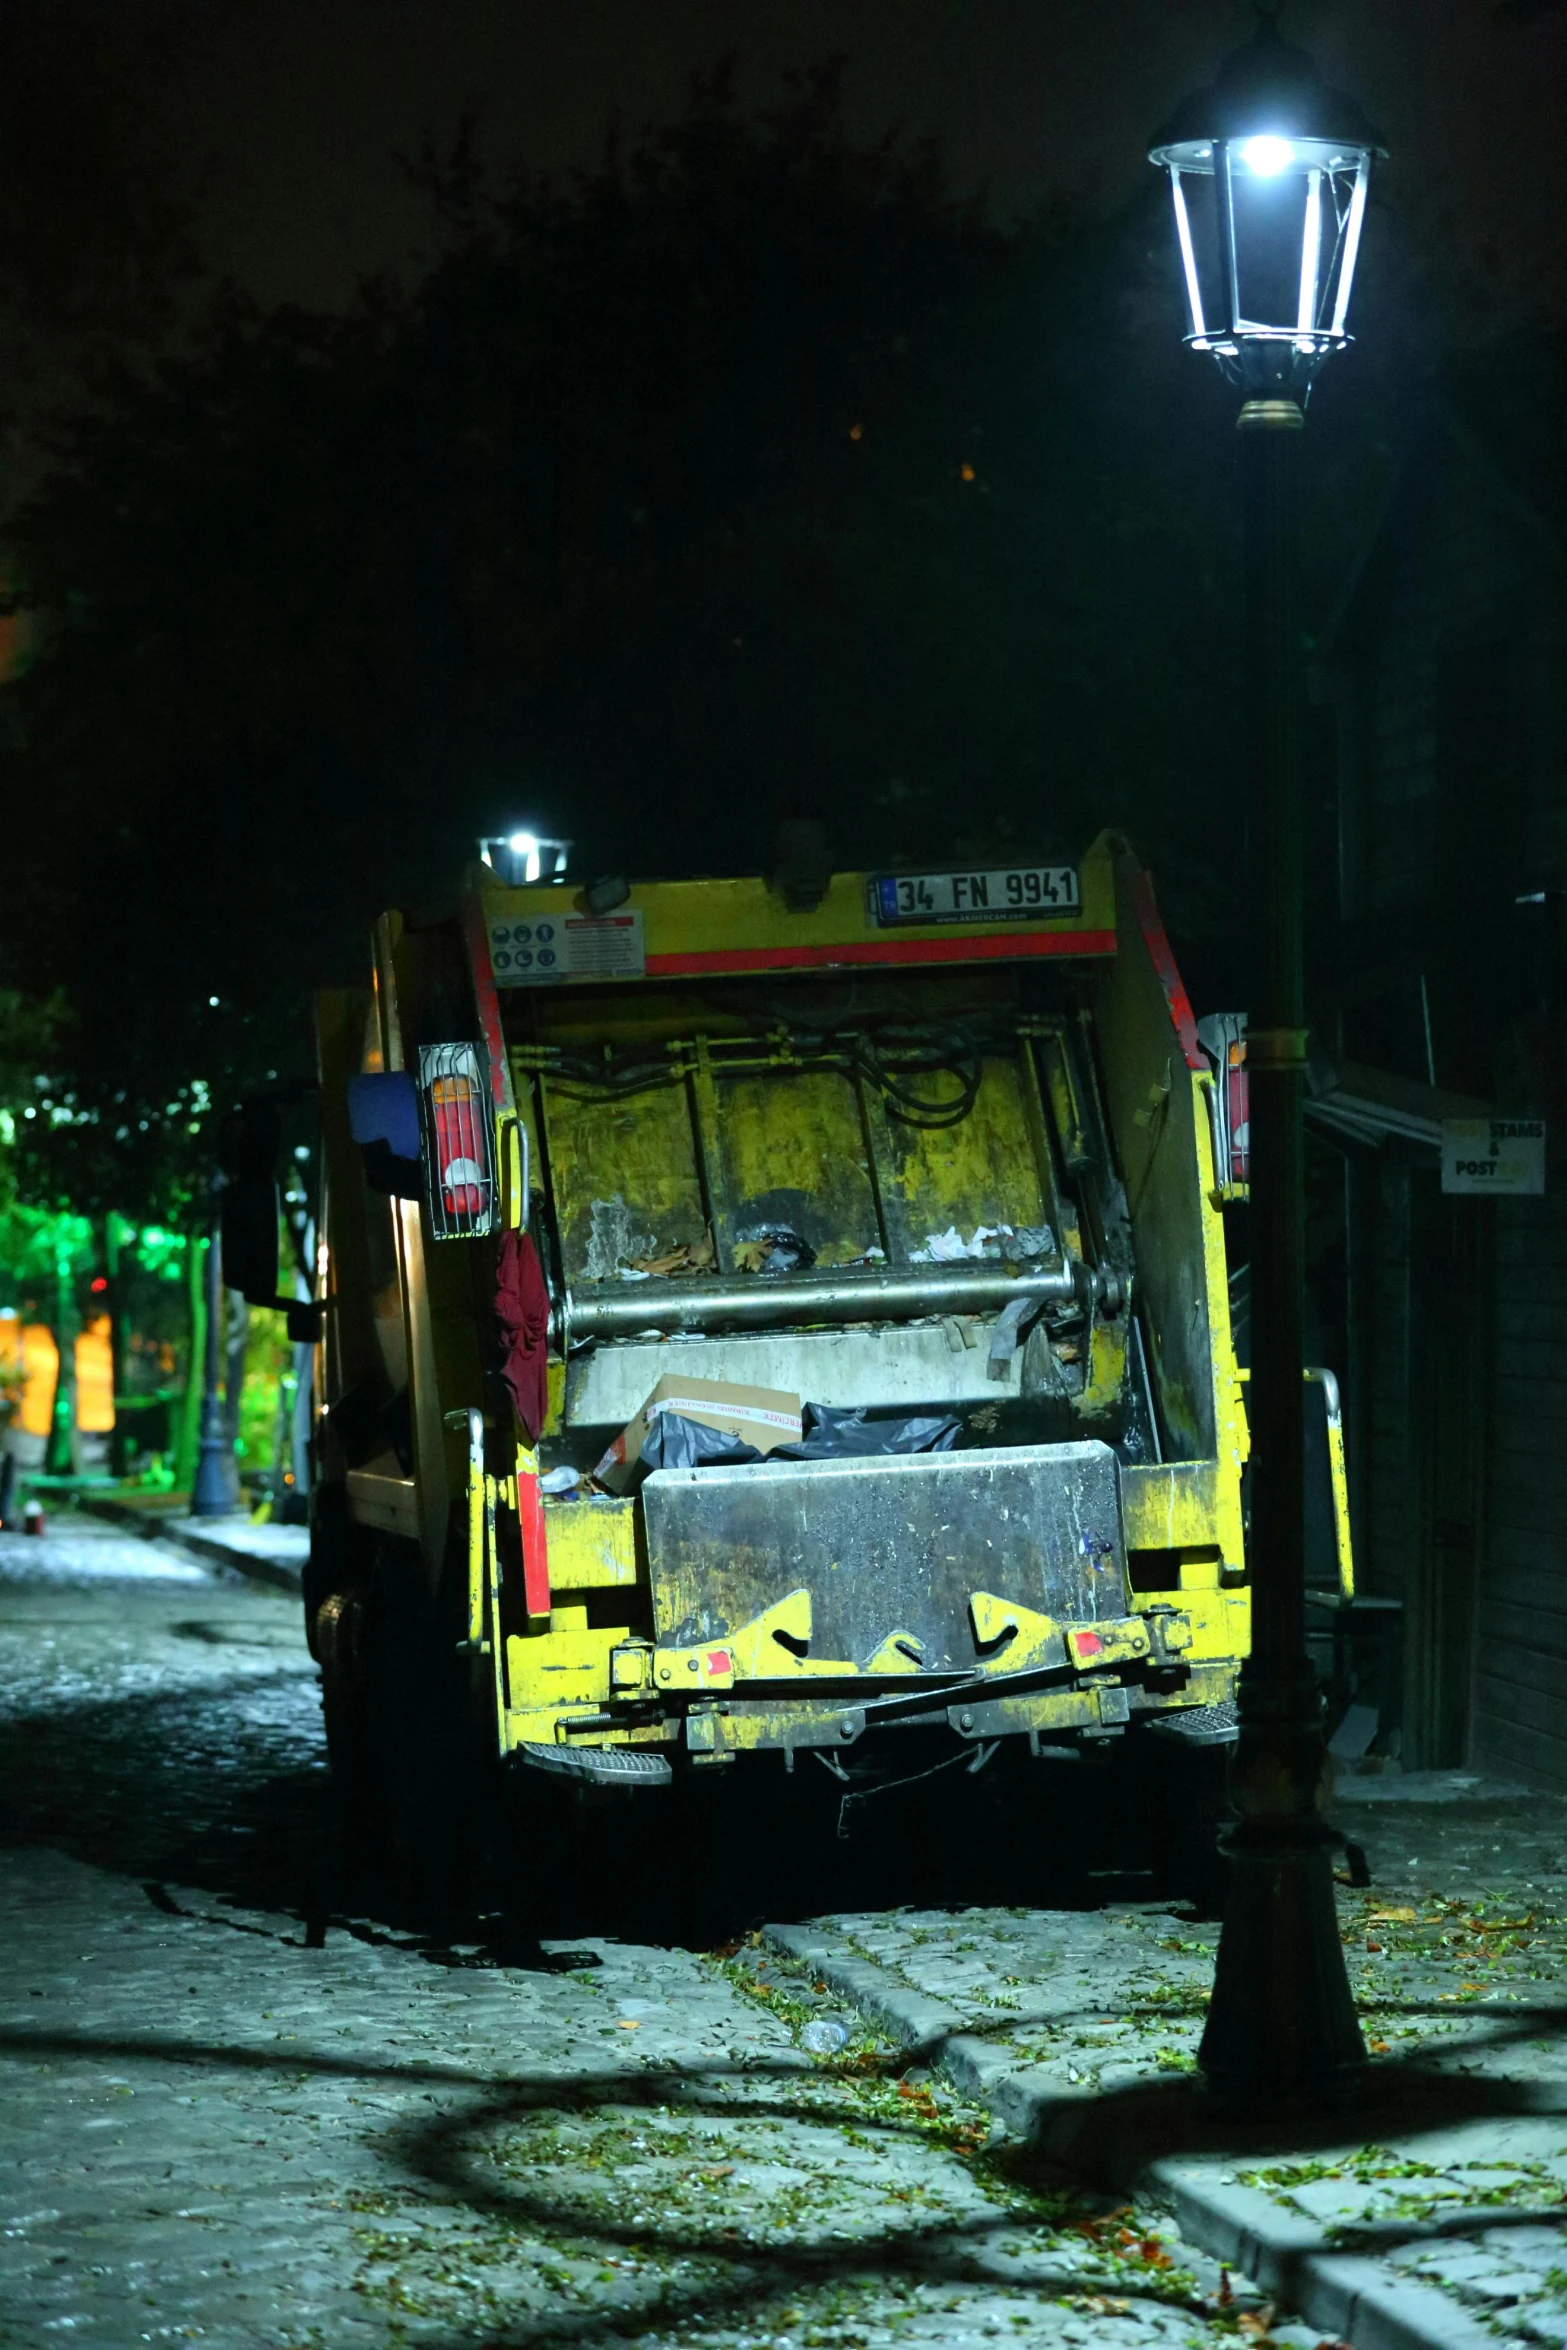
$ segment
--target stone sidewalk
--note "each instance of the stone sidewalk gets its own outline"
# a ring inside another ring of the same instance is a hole
[[[172,1543],[195,1556],[298,1595],[309,1548],[309,1532],[305,1526],[254,1520],[246,1509],[215,1517],[194,1518],[183,1508],[161,1506],[158,1498],[106,1490],[84,1492],[79,1498],[82,1511],[125,1532]]]
[[[1164,2198],[1183,2235],[1244,2270],[1321,2330],[1368,2350],[1567,2343],[1567,1804],[1463,1777],[1353,1782],[1341,1792],[1341,1814],[1371,1853],[1373,1887],[1339,1893],[1341,1927],[1373,2065],[1364,2109],[1311,2138],[1228,2132],[1206,2115],[1193,2076],[1218,1929],[1157,1905],[1124,1904],[1079,1912],[972,1911],[845,1915],[769,1933],[783,1960],[810,1970],[965,2094],[980,2099],[1026,2155],[1117,2192]]]

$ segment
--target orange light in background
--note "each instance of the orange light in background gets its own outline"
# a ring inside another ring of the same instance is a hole
[[[53,1336],[45,1324],[23,1324],[20,1333],[20,1355],[22,1375],[22,1390],[17,1424],[25,1434],[47,1437],[50,1433],[58,1370],[58,1353]]]
[[[81,1331],[74,1344],[77,1392],[77,1425],[83,1433],[108,1433],[114,1426],[113,1368],[109,1318],[105,1315],[95,1319]]]
[[[972,482],[976,479],[975,469],[971,463],[964,461],[960,467],[960,478],[966,482]]]
[[[863,438],[863,426],[857,422],[849,428],[849,439],[857,442]]]

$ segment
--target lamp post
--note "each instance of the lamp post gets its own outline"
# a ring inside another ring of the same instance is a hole
[[[221,1334],[223,1301],[221,1223],[217,1208],[220,1178],[214,1182],[212,1220],[205,1265],[206,1306],[199,1443],[190,1508],[192,1517],[231,1515],[240,1504],[233,1446],[225,1429],[221,1377]]]
[[[1335,1916],[1329,1830],[1318,1807],[1325,1767],[1321,1696],[1305,1647],[1303,1361],[1305,1044],[1302,939],[1301,649],[1296,587],[1298,469],[1307,395],[1329,355],[1348,344],[1347,318],[1373,160],[1383,142],[1355,104],[1328,87],[1259,1],[1255,38],[1225,61],[1212,85],[1186,100],[1149,152],[1170,177],[1193,349],[1212,354],[1242,399],[1238,422],[1244,509],[1245,669],[1256,932],[1248,1042],[1253,1319],[1251,1576],[1253,1644],[1239,1681],[1239,1737],[1231,1772],[1230,1885],[1200,2063],[1212,2091],[1229,2107],[1258,2114],[1331,2103],[1352,2091],[1366,2063]]]

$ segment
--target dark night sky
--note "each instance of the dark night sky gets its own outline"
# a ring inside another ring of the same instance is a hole
[[[361,271],[402,265],[418,248],[421,204],[400,185],[392,153],[415,148],[425,122],[449,131],[467,105],[480,107],[489,151],[555,168],[593,157],[611,109],[633,124],[677,111],[690,70],[736,50],[747,100],[764,100],[785,68],[844,52],[853,127],[872,134],[894,122],[940,130],[960,185],[986,185],[1002,204],[1024,204],[1060,184],[1116,200],[1142,169],[1142,143],[1157,120],[1250,26],[1242,0],[207,0],[191,9],[166,99],[171,133],[210,173],[199,229],[206,260],[262,295],[336,305]],[[1401,185],[1454,210],[1513,254],[1523,278],[1556,271],[1567,204],[1567,8],[1521,23],[1496,23],[1491,0],[1293,0],[1284,21],[1385,125]],[[119,9],[160,8],[165,0],[115,0]]]

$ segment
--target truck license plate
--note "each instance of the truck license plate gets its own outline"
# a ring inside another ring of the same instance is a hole
[[[873,877],[869,885],[870,913],[877,926],[1005,919],[1033,915],[1047,918],[1078,911],[1081,903],[1077,870],[1068,865]]]

